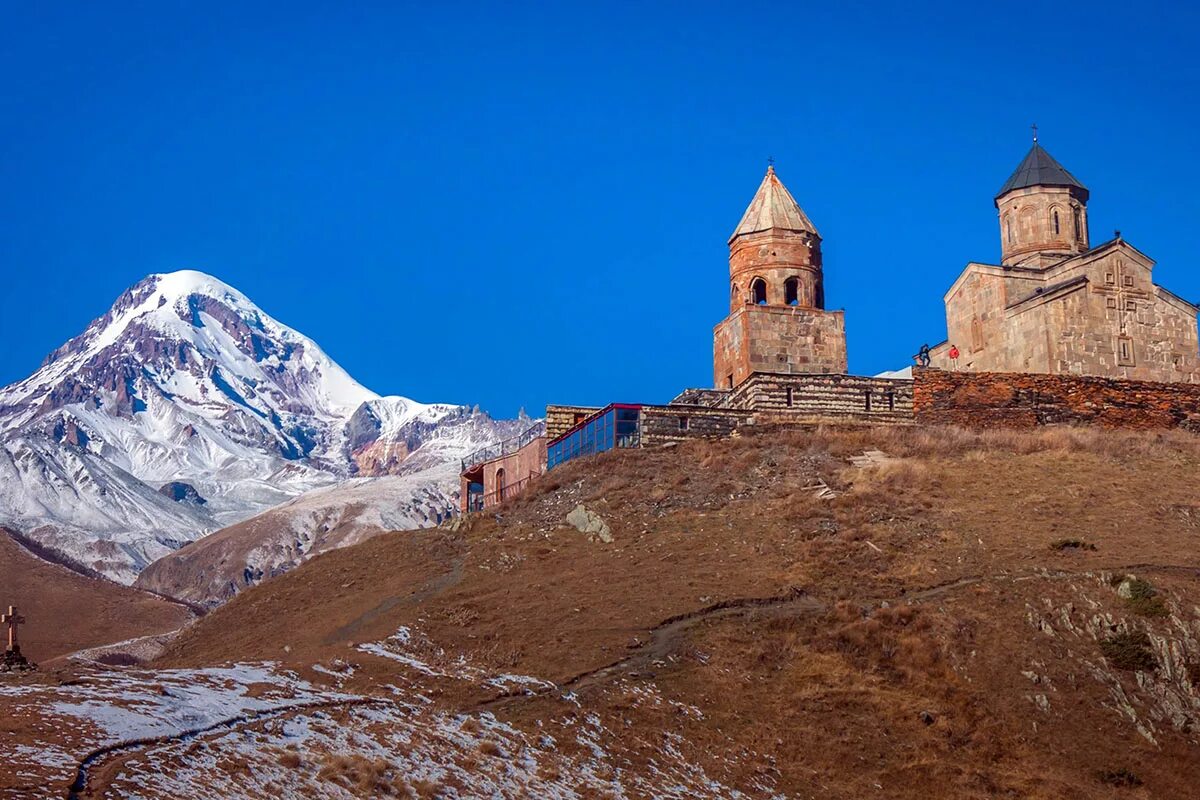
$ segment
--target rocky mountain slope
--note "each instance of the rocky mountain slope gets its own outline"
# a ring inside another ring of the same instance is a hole
[[[458,464],[454,462],[404,475],[352,479],[330,487],[314,490],[241,522],[204,537],[158,559],[139,574],[135,586],[208,607],[215,606],[263,580],[281,574],[317,554],[356,543],[386,531],[409,530],[437,524],[445,518],[447,508],[457,500],[446,488],[458,483]]]
[[[89,751],[112,747],[86,763],[78,797],[223,797],[896,798],[1181,798],[1194,796],[1200,773],[1200,516],[1194,489],[1200,441],[1190,435],[1061,430],[978,434],[923,428],[764,430],[736,439],[609,453],[556,468],[528,493],[459,527],[387,534],[317,556],[291,572],[251,588],[184,630],[158,661],[130,672],[62,671],[5,689],[13,720],[0,734],[14,769],[1,787],[66,786]],[[587,537],[566,521],[579,504],[609,524],[612,542]],[[852,460],[870,448],[889,457]]]
[[[310,490],[332,485],[355,475],[417,474],[440,467],[529,423],[496,421],[477,410],[455,405],[426,405],[401,397],[381,397],[357,383],[308,338],[270,317],[236,289],[204,273],[184,271],[150,276],[122,294],[108,312],[51,354],[32,376],[0,390],[0,521],[120,581],[131,582],[145,565],[198,537],[242,520]],[[441,472],[410,483],[419,494],[436,486],[448,512],[455,487]]]

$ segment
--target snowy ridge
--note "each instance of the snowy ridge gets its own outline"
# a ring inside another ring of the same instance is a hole
[[[33,375],[0,391],[0,520],[119,580],[130,583],[149,562],[184,544],[314,489],[334,485],[354,475],[414,474],[454,461],[458,450],[507,434],[508,427],[475,410],[450,404],[424,404],[402,397],[382,397],[359,384],[309,338],[269,316],[237,289],[204,273],[189,270],[150,276],[124,292],[107,313],[52,353]],[[440,472],[429,478],[448,499],[448,513],[457,487]],[[456,430],[451,436],[438,433],[443,424]]]

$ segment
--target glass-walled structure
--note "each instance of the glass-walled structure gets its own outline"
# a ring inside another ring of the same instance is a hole
[[[547,468],[551,469],[575,458],[591,455],[615,448],[639,447],[640,443],[640,429],[641,405],[612,404],[586,419],[547,445]]]

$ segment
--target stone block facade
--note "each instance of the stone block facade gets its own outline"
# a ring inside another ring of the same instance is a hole
[[[726,407],[753,411],[756,423],[836,422],[841,421],[904,424],[913,422],[913,382],[906,380],[862,377],[846,375],[790,375],[770,373],[758,373],[751,376],[728,396]]]
[[[672,404],[665,406],[643,406],[640,420],[640,439],[642,446],[651,446],[697,438],[721,438],[730,436],[741,426],[751,422],[754,415],[750,411],[717,408],[701,405],[681,405]]]
[[[1024,372],[1101,376],[1135,380],[1200,383],[1200,342],[1197,337],[1196,307],[1153,284],[1151,277],[1153,262],[1124,241],[1115,241],[1044,270],[971,264],[946,296],[948,340],[933,351],[933,367],[971,371]],[[958,347],[960,356],[956,363],[948,357],[950,344]]]
[[[714,329],[714,386],[723,389],[735,388],[757,371],[789,374],[831,374],[847,372],[847,356],[843,312],[784,306],[743,306],[734,311]]]
[[[1069,423],[1096,425],[1109,428],[1147,429],[1182,428],[1200,432],[1200,385],[1123,380],[1099,377],[1019,373],[960,372],[930,369],[914,371],[913,394],[914,418],[920,424],[954,424],[976,428],[999,427],[1031,428],[1040,425]]]
[[[547,439],[552,440],[560,436],[582,420],[600,410],[600,407],[590,406],[564,405],[555,404],[546,406],[545,429]]]

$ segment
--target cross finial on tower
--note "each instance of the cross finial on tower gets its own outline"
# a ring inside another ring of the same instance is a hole
[[[769,156],[767,160],[768,164],[768,172],[774,172],[774,168],[775,160],[773,156]]]
[[[1032,139],[1035,144],[1038,140],[1038,127],[1036,123],[1031,125],[1032,133]]]

